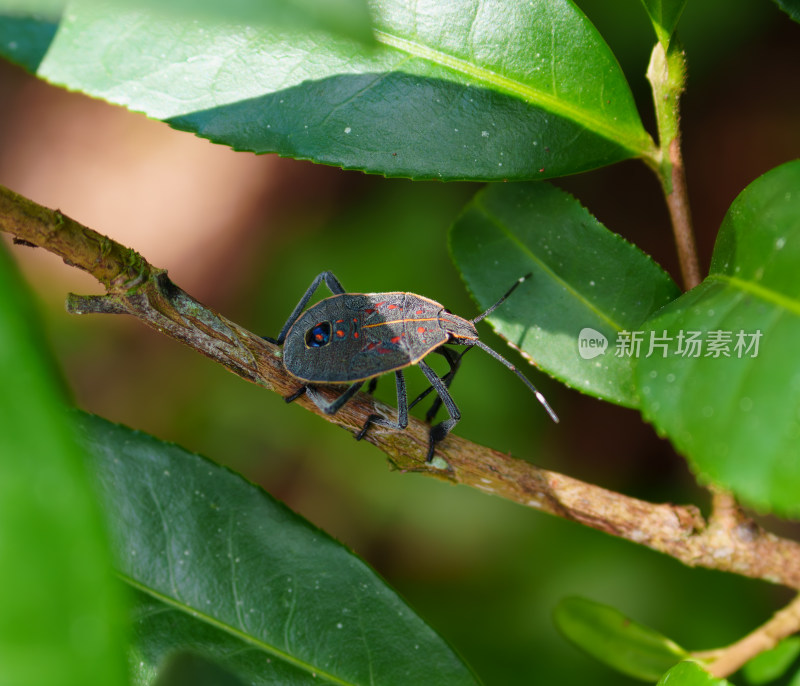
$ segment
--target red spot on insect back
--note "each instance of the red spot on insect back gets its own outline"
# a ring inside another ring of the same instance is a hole
[[[354,339],[358,339],[359,337],[359,331],[358,333],[357,331],[353,333],[353,337]]]
[[[366,314],[368,316],[372,314],[375,314],[375,310],[374,310],[370,307],[368,307],[365,311],[364,309],[364,314]],[[352,320],[355,321],[355,320],[356,319]]]
[[[425,327],[421,326],[417,328],[417,332],[420,334],[422,334],[426,332],[426,331]]]
[[[392,337],[390,340],[391,343],[396,344],[400,341],[401,337],[402,336],[394,336],[396,337]]]
[[[393,310],[398,308],[398,305],[394,304],[387,305],[389,310]]]
[[[342,330],[337,330],[336,333],[337,336],[341,338],[342,338],[345,336],[345,332]]]
[[[420,309],[416,311],[417,316],[418,315],[421,315],[425,312],[421,309]]]
[[[343,323],[344,320],[342,319],[338,319],[340,320],[336,320],[336,323]]]

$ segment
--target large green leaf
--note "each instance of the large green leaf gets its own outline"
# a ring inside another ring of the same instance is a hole
[[[661,338],[666,346],[650,358],[640,357],[636,369],[644,415],[688,457],[702,477],[720,483],[753,505],[787,514],[800,515],[800,359],[797,348],[800,329],[800,160],[777,167],[752,183],[734,201],[722,225],[707,280],[677,300],[648,322],[646,336]],[[691,332],[702,347],[687,344]]]
[[[123,613],[120,604],[120,590],[112,572],[109,552],[94,493],[83,459],[71,431],[62,402],[60,380],[44,348],[42,332],[33,324],[37,319],[25,288],[5,249],[0,242],[0,455],[0,683],[16,686],[62,685],[67,686],[120,686],[126,682],[123,642]]]
[[[554,620],[560,632],[579,648],[618,671],[635,678],[655,682],[666,671],[688,656],[686,652],[672,641],[653,629],[637,623],[614,608],[584,598],[572,597],[561,600],[554,610]]]
[[[292,28],[309,29],[322,29],[367,42],[372,42],[371,26],[366,0],[327,0],[320,2],[313,0],[228,0],[224,3],[214,0],[87,0],[90,4],[107,6],[118,10],[145,9],[161,16],[171,16],[176,19],[204,17],[208,20],[250,22],[269,24]],[[0,0],[0,13],[12,17],[37,17],[57,21],[67,7],[73,4],[66,0]]]
[[[94,458],[122,578],[140,591],[135,622],[137,683],[148,684],[156,666],[173,650],[189,650],[221,665],[250,684],[292,683],[385,684],[475,684],[475,678],[454,653],[369,567],[337,542],[234,473],[181,448],[93,417],[77,418],[84,447]]]
[[[37,74],[57,84],[114,102],[241,151],[267,152],[393,176],[452,179],[543,178],[569,174],[652,152],[653,146],[639,119],[630,89],[612,53],[586,17],[568,0],[534,0],[520,4],[489,0],[477,4],[388,0],[371,4],[378,46],[372,51],[357,43],[319,32],[270,30],[260,26],[215,21],[202,17],[176,19],[79,0],[71,5]]]
[[[800,23],[800,0],[774,0],[775,3],[795,21]]]
[[[168,659],[159,672],[158,678],[153,682],[151,686],[246,686],[245,683],[228,671],[220,667],[212,661],[189,652],[181,652],[173,655]]]
[[[0,53],[8,59],[33,72],[37,70],[49,47],[57,30],[57,21],[40,17],[18,16],[11,13],[6,16],[0,17]]]
[[[35,16],[40,18],[59,19],[67,0],[0,0],[0,13],[10,16]]]
[[[719,679],[715,678],[709,674],[697,663],[690,661],[685,661],[680,663],[668,671],[658,682],[657,686],[731,686],[730,682],[724,679]]]
[[[489,306],[519,277],[529,272],[534,275],[489,317],[493,327],[512,345],[546,371],[567,384],[595,396],[630,407],[638,406],[631,356],[615,354],[618,333],[636,328],[651,314],[680,294],[669,276],[644,253],[604,227],[571,195],[546,183],[490,185],[475,196],[450,230],[450,247],[453,258],[481,309]]]

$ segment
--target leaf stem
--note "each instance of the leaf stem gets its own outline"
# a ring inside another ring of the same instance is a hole
[[[660,42],[655,45],[647,72],[647,77],[651,84],[655,107],[660,149],[656,157],[646,159],[658,177],[669,209],[684,286],[688,290],[698,285],[702,279],[692,225],[684,167],[680,143],[679,102],[685,83],[685,55],[674,39],[667,53]]]
[[[653,93],[660,148],[659,157],[647,160],[659,178],[669,211],[683,280],[684,288],[690,290],[700,284],[702,279],[692,224],[685,173],[680,142],[680,118],[679,113],[680,97],[684,89],[686,77],[685,54],[675,38],[665,51],[664,42],[660,41],[654,46],[647,72]],[[717,489],[712,489],[712,522],[724,520],[732,522],[732,513],[739,512],[738,505],[732,495]]]
[[[397,470],[418,472],[470,486],[544,512],[567,519],[670,555],[690,566],[701,566],[765,580],[800,590],[800,544],[765,531],[736,508],[720,507],[708,523],[695,506],[649,503],[553,472],[452,435],[438,447],[433,463],[425,463],[430,426],[412,417],[406,430],[398,431],[374,426],[364,438],[382,450]],[[47,248],[69,263],[91,273],[107,287],[105,296],[68,296],[67,310],[76,314],[90,313],[130,314],[152,328],[202,353],[245,379],[286,396],[297,390],[298,381],[285,371],[280,348],[199,303],[173,283],[163,269],[154,268],[137,253],[59,213],[40,206],[0,187],[0,229],[30,244]],[[296,403],[356,435],[370,414],[392,415],[397,411],[361,392],[334,415],[325,415],[305,395]],[[321,387],[318,391],[330,400],[339,394],[339,389]]]

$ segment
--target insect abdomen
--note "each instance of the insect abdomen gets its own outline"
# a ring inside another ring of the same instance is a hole
[[[341,294],[330,297],[317,303],[300,316],[288,333],[284,347],[284,365],[291,374],[304,381],[321,384],[347,383],[369,378],[414,364],[432,350],[447,341],[447,334],[439,325],[438,315],[443,307],[434,301],[408,293],[392,292],[372,294]]]

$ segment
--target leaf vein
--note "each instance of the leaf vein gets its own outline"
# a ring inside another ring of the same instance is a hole
[[[169,547],[172,536],[161,504],[151,480],[149,473],[146,475],[147,486],[153,500],[153,502],[160,518],[165,537],[165,545],[164,547],[171,589],[174,595],[179,598],[179,595],[175,578],[171,554],[169,552]]]
[[[573,121],[598,134],[620,145],[638,156],[653,154],[652,146],[646,135],[635,139],[628,133],[590,114],[584,109],[569,103],[553,94],[517,80],[422,44],[383,31],[375,30],[375,36],[378,41],[410,55],[442,66],[473,78],[492,87],[520,98],[526,102],[539,106],[557,115]],[[555,68],[554,62],[551,58],[551,69]]]
[[[255,648],[271,654],[303,670],[341,686],[353,686],[352,682],[346,681],[332,674],[323,671],[306,662],[259,639],[239,629],[210,615],[204,613],[176,599],[143,584],[124,573],[119,573],[120,578],[126,583],[142,592],[177,610],[209,624],[232,635]]]
[[[619,324],[595,306],[590,300],[557,274],[511,231],[505,225],[499,218],[491,213],[478,196],[473,202],[485,216],[492,223],[513,243],[534,262],[554,281],[559,284],[578,301],[582,303],[599,318],[603,320],[617,331],[621,331],[624,327]]]
[[[364,94],[375,87],[384,80],[390,76],[391,72],[385,72],[378,75],[368,84],[354,93],[349,97],[332,107],[319,124],[321,126],[326,124],[336,112],[350,103],[356,100]],[[393,70],[397,70],[399,66],[409,61],[411,57],[407,56],[393,66]]]
[[[779,306],[797,315],[800,315],[800,301],[792,298],[770,288],[765,287],[751,281],[747,281],[727,274],[718,273],[709,275],[707,281],[722,281],[734,287],[752,294],[766,301]]]

